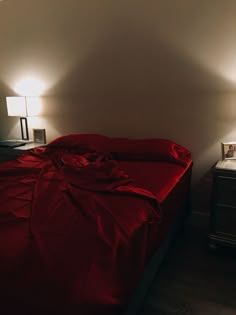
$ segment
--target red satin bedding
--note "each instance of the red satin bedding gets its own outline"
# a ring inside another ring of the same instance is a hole
[[[121,166],[133,179],[134,185],[141,186],[153,193],[157,198],[160,204],[161,218],[161,223],[158,228],[158,238],[155,245],[160,243],[168,232],[171,223],[175,217],[176,211],[180,210],[186,200],[186,195],[188,199],[190,185],[192,166],[192,162],[189,158],[189,160],[185,167],[167,162],[160,161],[156,162],[152,161],[120,161]]]
[[[75,312],[79,314],[120,314],[122,308],[127,302],[148,260],[164,236],[171,217],[185,198],[188,187],[187,175],[191,170],[191,160],[188,150],[180,159],[164,161],[141,161],[139,153],[135,161],[125,161],[124,156],[116,161],[111,155],[107,155],[108,149],[102,148],[106,154],[99,153],[97,148],[85,146],[77,142],[68,148],[64,143],[62,148],[54,143],[46,148],[37,149],[15,161],[8,162],[0,165],[0,194],[1,198],[0,215],[0,272],[1,280],[0,287],[2,296],[6,296],[16,304],[8,304],[9,310],[13,305],[17,307],[34,308],[34,315],[41,311],[68,314]]]
[[[185,167],[167,162],[161,161],[120,161],[119,163],[121,168],[126,171],[133,180],[133,185],[140,187],[144,187],[155,195],[160,203],[163,203],[170,193],[180,181],[191,165],[191,161],[190,159]]]

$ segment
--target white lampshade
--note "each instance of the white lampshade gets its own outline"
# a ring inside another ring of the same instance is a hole
[[[36,116],[41,114],[42,106],[41,99],[39,97],[27,96],[26,99],[27,112],[28,116]]]
[[[40,114],[41,110],[41,101],[39,97],[33,97],[15,96],[13,97],[6,97],[8,116],[15,116],[22,117],[35,116]]]
[[[20,97],[16,96],[18,97],[6,97],[7,106],[8,116],[13,116],[24,117],[28,116],[27,110],[26,101],[25,97]]]
[[[14,96],[10,97],[6,97],[8,116],[16,116],[20,117],[21,130],[22,140],[29,140],[29,136],[27,119],[26,117],[40,114],[41,106],[41,102],[39,97],[35,97]]]

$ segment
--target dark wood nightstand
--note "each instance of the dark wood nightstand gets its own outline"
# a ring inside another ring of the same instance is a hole
[[[217,245],[223,245],[227,246],[236,247],[236,160],[224,160],[218,162],[215,167],[213,177],[212,204],[210,219],[210,225],[208,238],[209,240],[209,247],[213,249],[217,247]]]
[[[46,144],[41,144],[32,142],[21,146],[13,148],[4,147],[0,147],[0,163],[15,159],[25,152],[38,147],[44,146]]]

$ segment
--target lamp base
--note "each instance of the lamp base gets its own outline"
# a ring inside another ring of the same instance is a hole
[[[28,141],[29,139],[28,125],[27,118],[25,117],[20,117],[20,121],[21,129],[22,140],[24,140]]]

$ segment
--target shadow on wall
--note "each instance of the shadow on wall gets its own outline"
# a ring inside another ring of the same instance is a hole
[[[236,116],[234,109],[235,95],[219,90],[227,85],[223,79],[194,61],[188,56],[180,54],[164,42],[149,36],[143,30],[120,28],[119,30],[115,29],[89,54],[82,64],[76,67],[61,80],[49,93],[56,95],[61,95],[60,99],[51,100],[53,119],[52,123],[55,130],[60,130],[62,134],[81,132],[85,133],[94,132],[112,136],[145,137],[161,137],[170,138],[192,150],[194,160],[193,189],[193,196],[194,208],[198,211],[208,213],[211,190],[211,176],[212,166],[220,157],[220,143],[223,136],[233,133]]]
[[[208,225],[209,221],[209,217],[211,209],[212,188],[213,180],[213,172],[215,164],[216,163],[214,163],[207,172],[203,174],[192,190],[192,212],[197,214],[203,218],[205,217],[206,225]]]
[[[139,29],[124,23],[124,26],[120,26],[113,25],[113,29],[101,40],[97,44],[86,56],[79,64],[74,66],[49,92],[49,94],[56,95],[79,95],[87,100],[91,100],[108,96],[115,100],[119,96],[125,100],[128,97],[136,95],[156,95],[161,91],[180,90],[219,90],[222,86],[226,86],[225,81],[220,77],[194,60],[183,52],[180,53],[176,48],[158,37],[145,31],[143,24]]]
[[[6,101],[6,97],[4,96],[8,96],[15,95],[15,92],[8,86],[2,81],[0,81],[0,136],[2,137],[3,134],[6,134],[6,130],[8,129],[9,125],[9,123],[7,119],[7,112]]]
[[[222,79],[186,55],[181,54],[168,44],[146,32],[144,28],[134,28],[124,22],[124,26],[114,26],[107,37],[100,41],[79,65],[77,65],[47,93],[51,95],[58,95],[58,99],[51,98],[51,107],[50,111],[53,116],[52,124],[63,133],[67,132],[100,132],[109,135],[139,137],[155,136],[168,137],[190,148],[193,152],[195,158],[201,157],[213,144],[218,143],[223,136],[231,133],[234,128],[232,122],[236,118],[232,106],[232,101],[229,95],[222,97],[222,93],[217,92],[226,84]]]

